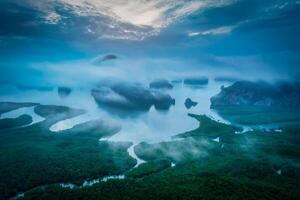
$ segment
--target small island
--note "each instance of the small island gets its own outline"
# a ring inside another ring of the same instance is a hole
[[[138,84],[124,83],[116,84],[101,86],[91,90],[91,94],[99,105],[106,105],[115,108],[124,110],[147,111],[153,106],[158,110],[168,110],[171,106],[175,104],[175,100],[168,94],[162,91],[148,89]]]
[[[196,86],[200,86],[207,85],[209,81],[210,80],[206,77],[202,76],[203,77],[193,77],[184,79],[184,81],[183,81],[185,85]]]
[[[68,97],[71,93],[72,91],[72,89],[68,87],[58,87],[57,91],[59,96],[59,97],[64,98]]]
[[[173,86],[168,80],[162,79],[158,80],[156,80],[151,82],[149,85],[150,88],[159,89],[173,89]]]
[[[240,124],[255,125],[262,124],[281,123],[300,122],[300,86],[299,82],[281,82],[273,83],[261,82],[239,81],[227,87],[221,87],[221,92],[211,98],[211,108],[215,110],[223,117],[235,123]]]
[[[198,106],[197,105],[198,103],[194,101],[193,101],[189,98],[188,97],[185,101],[185,103],[184,103],[186,108],[189,109],[192,107]]]

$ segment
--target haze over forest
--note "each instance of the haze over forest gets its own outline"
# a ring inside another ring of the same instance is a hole
[[[0,0],[0,199],[192,199],[300,199],[300,194],[300,40],[300,0],[64,0]]]

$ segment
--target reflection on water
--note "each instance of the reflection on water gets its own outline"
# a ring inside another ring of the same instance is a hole
[[[175,84],[173,89],[167,91],[176,101],[175,105],[170,107],[169,111],[158,111],[152,106],[148,112],[138,112],[128,111],[128,115],[123,111],[118,113],[104,107],[99,107],[95,102],[88,89],[74,90],[68,98],[60,99],[56,91],[49,91],[41,92],[35,91],[19,93],[17,95],[1,96],[0,100],[6,101],[25,102],[35,102],[43,104],[62,105],[68,106],[74,108],[85,109],[87,113],[76,117],[58,122],[50,127],[50,131],[57,132],[69,129],[78,124],[93,120],[101,120],[108,125],[113,125],[117,124],[122,126],[121,131],[109,138],[99,140],[107,140],[116,142],[123,141],[128,141],[134,144],[127,150],[130,156],[137,160],[136,167],[145,161],[138,158],[134,151],[134,146],[141,142],[153,143],[171,140],[172,136],[196,128],[200,125],[196,120],[189,117],[187,113],[201,114],[205,114],[216,120],[228,123],[210,109],[210,98],[215,95],[220,91],[221,84],[213,81],[206,86],[202,87],[192,87],[179,83]],[[34,123],[42,119],[33,112],[33,108],[22,108],[2,116],[5,117],[10,116],[15,117],[28,112],[34,119]],[[187,97],[199,104],[187,110],[184,104]]]
[[[24,114],[30,115],[32,118],[32,123],[28,125],[31,125],[40,122],[44,120],[44,118],[38,115],[34,112],[34,108],[36,106],[30,107],[21,108],[5,113],[4,112],[1,116],[0,114],[0,119],[9,118],[16,118]],[[26,126],[28,126],[27,124]]]
[[[281,175],[282,174],[282,170],[280,169],[275,172],[279,175]]]
[[[106,176],[102,178],[90,180],[86,180],[82,185],[78,186],[72,183],[57,183],[60,187],[65,188],[74,189],[78,188],[89,187],[101,182],[107,182],[108,180],[119,179],[125,179],[125,175],[113,175],[109,176]],[[15,200],[24,197],[24,196],[26,192],[20,192],[15,196],[11,198],[8,199],[10,200]],[[41,185],[43,186],[37,186],[36,188],[32,188],[34,189],[32,190],[40,188],[44,188],[50,185]]]
[[[70,188],[70,189],[86,187],[92,186],[98,183],[103,182],[107,182],[108,180],[119,179],[124,179],[125,177],[125,175],[113,175],[109,176],[106,176],[102,178],[90,180],[88,181],[84,181],[84,183],[82,185],[78,186],[74,184],[70,183],[61,183],[60,186],[64,188]]]
[[[69,119],[58,122],[50,127],[50,131],[57,132],[72,128],[76,125],[92,120],[100,120],[109,125],[113,126],[117,124],[122,126],[121,131],[109,138],[100,138],[99,141],[112,141],[116,142],[123,141],[134,143],[127,150],[128,154],[137,161],[136,167],[145,162],[136,156],[134,150],[134,146],[141,142],[153,143],[171,140],[172,136],[190,130],[197,128],[199,124],[196,120],[189,117],[187,113],[201,114],[205,114],[214,119],[226,123],[230,123],[223,119],[210,109],[210,98],[215,95],[220,91],[221,84],[216,82],[210,82],[206,87],[190,87],[179,83],[175,84],[172,90],[166,91],[176,100],[176,104],[167,111],[158,111],[152,106],[148,112],[140,112],[134,113],[130,111],[129,115],[123,112],[117,113],[110,110],[105,107],[99,107],[95,102],[88,89],[84,90],[79,90],[73,89],[73,92],[67,98],[61,99],[55,91],[47,91],[43,92],[33,91],[27,91],[14,95],[0,96],[0,101],[27,102],[34,102],[46,105],[63,105],[79,109],[84,109],[88,112],[85,114]],[[77,186],[71,183],[61,183],[60,186],[72,189],[80,187],[90,186],[100,182],[105,182],[112,179],[124,179],[125,175],[113,175],[91,180],[86,180],[81,186]],[[5,118],[9,117],[14,118],[24,114],[30,114],[33,118],[33,123],[45,120],[33,112],[33,107],[30,108],[22,108],[2,115],[1,118]],[[184,104],[187,97],[198,103],[197,106],[187,109]],[[219,143],[219,137],[213,140]],[[175,163],[171,163],[171,167],[175,167]],[[222,148],[225,146],[222,143]],[[18,194],[23,196],[23,193]]]
[[[57,122],[58,123],[54,124],[50,127],[50,131],[55,132],[59,132],[65,130],[71,129],[72,128],[77,124],[83,123],[88,121],[90,120],[89,115],[84,114],[77,117],[72,118]]]
[[[25,102],[35,102],[43,104],[64,105],[74,108],[78,108],[87,110],[86,114],[59,122],[50,127],[51,131],[57,132],[71,128],[77,124],[83,123],[91,120],[100,119],[107,123],[114,123],[118,122],[122,127],[121,131],[108,139],[111,141],[129,141],[135,144],[145,141],[145,142],[152,143],[170,140],[173,135],[187,131],[198,127],[198,122],[187,115],[188,113],[201,114],[205,114],[217,120],[225,123],[229,123],[216,114],[213,110],[210,109],[210,97],[218,93],[222,84],[217,82],[211,81],[207,86],[198,88],[199,87],[191,87],[181,83],[175,84],[172,90],[166,91],[176,100],[176,104],[167,111],[158,111],[153,107],[147,112],[133,114],[130,110],[130,115],[123,114],[117,114],[104,107],[99,107],[95,102],[91,95],[89,89],[74,89],[70,96],[64,99],[60,99],[56,91],[47,91],[43,92],[37,91],[28,91],[20,92],[15,95],[1,96],[0,100],[6,101]],[[16,117],[22,114],[27,113],[31,115],[34,119],[34,123],[35,123],[43,119],[33,112],[33,108],[22,108],[9,113],[4,114],[2,117]],[[190,98],[194,101],[198,102],[198,105],[187,110],[184,104],[186,98]]]
[[[198,127],[198,122],[187,115],[188,113],[205,114],[217,120],[228,123],[218,116],[215,112],[210,109],[210,97],[218,93],[221,85],[212,81],[208,86],[199,88],[191,87],[181,84],[176,84],[174,89],[169,91],[170,95],[176,100],[176,104],[167,111],[163,112],[155,110],[153,106],[147,113],[141,114],[136,118],[124,118],[120,119],[122,122],[122,130],[117,134],[111,137],[110,140],[117,141],[130,141],[136,144],[144,141],[149,143],[153,143],[170,140],[172,136]],[[184,104],[186,98],[190,98],[194,101],[198,102],[198,105],[188,110]]]
[[[218,137],[212,140],[219,143],[220,141],[220,137]]]
[[[134,148],[136,144],[132,144],[134,145],[131,145],[131,147],[129,147],[127,151],[129,155],[137,161],[136,165],[132,168],[135,168],[139,166],[139,165],[146,162],[146,161],[143,160],[138,157],[135,153]]]

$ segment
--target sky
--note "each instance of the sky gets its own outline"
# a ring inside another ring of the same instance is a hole
[[[261,79],[282,79],[299,77],[300,71],[300,22],[300,0],[142,0],[45,0],[41,1],[31,0],[0,0],[0,66],[1,72],[0,83],[5,83],[31,85],[78,85],[95,81],[109,77],[115,77],[139,81],[157,78],[167,78],[198,73],[223,74],[232,74]],[[117,59],[104,61],[100,59],[109,54],[116,55]]]

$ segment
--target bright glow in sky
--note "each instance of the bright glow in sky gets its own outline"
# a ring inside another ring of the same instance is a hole
[[[93,16],[94,15],[104,15],[109,16],[116,20],[125,22],[140,26],[149,26],[154,28],[163,27],[170,23],[174,20],[178,18],[194,12],[200,9],[209,7],[214,6],[218,6],[223,5],[232,1],[233,0],[201,0],[203,1],[195,0],[190,1],[182,0],[138,0],[134,1],[122,0],[51,0],[52,3],[60,3],[69,8],[79,15]]]
[[[219,7],[231,4],[237,0],[46,0],[42,2],[31,0],[26,0],[29,2],[16,2],[20,4],[33,8],[44,14],[43,20],[47,24],[64,24],[71,18],[65,13],[70,12],[76,16],[89,18],[91,24],[86,31],[92,34],[96,35],[100,38],[109,39],[138,40],[142,40],[148,37],[159,34],[161,30],[191,14],[202,11],[208,8],[215,7]],[[107,34],[103,29],[109,30]]]

